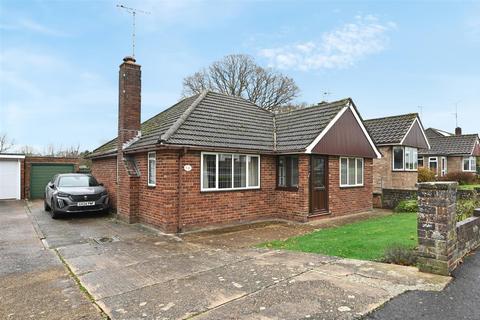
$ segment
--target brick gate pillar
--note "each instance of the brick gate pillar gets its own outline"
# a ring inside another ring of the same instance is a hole
[[[456,256],[457,235],[456,228],[456,198],[457,182],[427,182],[418,184],[418,204],[419,208],[418,217],[418,266],[420,271],[444,275],[449,275],[456,266],[457,261]]]

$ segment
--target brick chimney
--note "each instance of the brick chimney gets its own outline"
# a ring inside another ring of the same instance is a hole
[[[118,129],[117,152],[117,215],[120,219],[129,223],[133,223],[137,222],[138,206],[138,178],[129,174],[123,150],[124,144],[130,141],[139,134],[141,126],[141,68],[133,57],[125,57],[119,71],[119,94]]]
[[[124,62],[120,65],[119,76],[119,101],[118,124],[118,150],[121,150],[122,145],[138,135],[140,130],[141,108],[141,66],[135,63],[137,61],[132,57],[128,56],[123,59]]]
[[[456,127],[455,130],[455,135],[457,136],[462,135],[462,131],[461,127]]]

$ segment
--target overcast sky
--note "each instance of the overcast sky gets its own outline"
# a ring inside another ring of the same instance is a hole
[[[181,95],[183,78],[227,54],[242,53],[251,55],[262,65],[272,67],[295,79],[301,90],[298,102],[316,103],[324,99],[324,92],[329,92],[328,100],[352,97],[363,117],[368,118],[420,111],[421,105],[423,124],[453,132],[455,125],[454,106],[458,105],[458,122],[465,133],[480,132],[480,2],[422,2],[418,4],[387,1],[324,2],[316,1],[122,1],[124,5],[151,11],[150,15],[138,15],[136,59],[143,69],[142,120],[151,117],[177,101]],[[115,7],[117,1],[25,1],[1,0],[0,5],[0,132],[5,132],[20,145],[28,144],[41,151],[45,145],[67,146],[80,144],[82,149],[92,149],[115,136],[117,123],[117,95],[118,67],[123,57],[131,53],[131,16]]]

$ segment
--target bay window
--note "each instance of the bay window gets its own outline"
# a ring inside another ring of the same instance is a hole
[[[294,155],[289,155],[287,156],[279,156],[277,162],[277,187],[282,188],[298,188],[298,156]]]
[[[224,190],[251,189],[260,187],[260,156],[256,155],[251,155],[224,153],[201,153],[201,191]]]
[[[463,165],[462,167],[463,171],[472,172],[476,172],[476,158],[472,156],[468,157],[464,157],[463,160]]]
[[[393,149],[393,171],[413,171],[417,170],[418,166],[418,153],[417,148],[399,146],[395,146]]]
[[[340,186],[342,187],[359,186],[363,186],[364,162],[363,158],[352,158],[340,157]]]

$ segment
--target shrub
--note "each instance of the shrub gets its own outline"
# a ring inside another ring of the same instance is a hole
[[[468,172],[464,172],[456,171],[455,172],[451,172],[447,173],[444,177],[439,177],[439,180],[446,181],[455,181],[459,183],[460,185],[471,184],[475,183],[476,179],[476,175]]]
[[[415,265],[417,260],[417,255],[415,250],[398,244],[393,244],[386,248],[384,256],[384,262],[389,263],[403,265],[408,266]]]
[[[435,175],[434,171],[430,170],[430,169],[425,167],[422,167],[418,168],[418,182],[426,182],[435,181]]]
[[[397,212],[418,212],[418,207],[417,200],[402,200],[404,201],[400,201],[398,205],[395,207],[394,211]]]
[[[469,199],[467,200],[457,200],[456,205],[456,210],[457,222],[464,220],[472,216],[475,208],[480,207],[480,200],[478,199]]]

